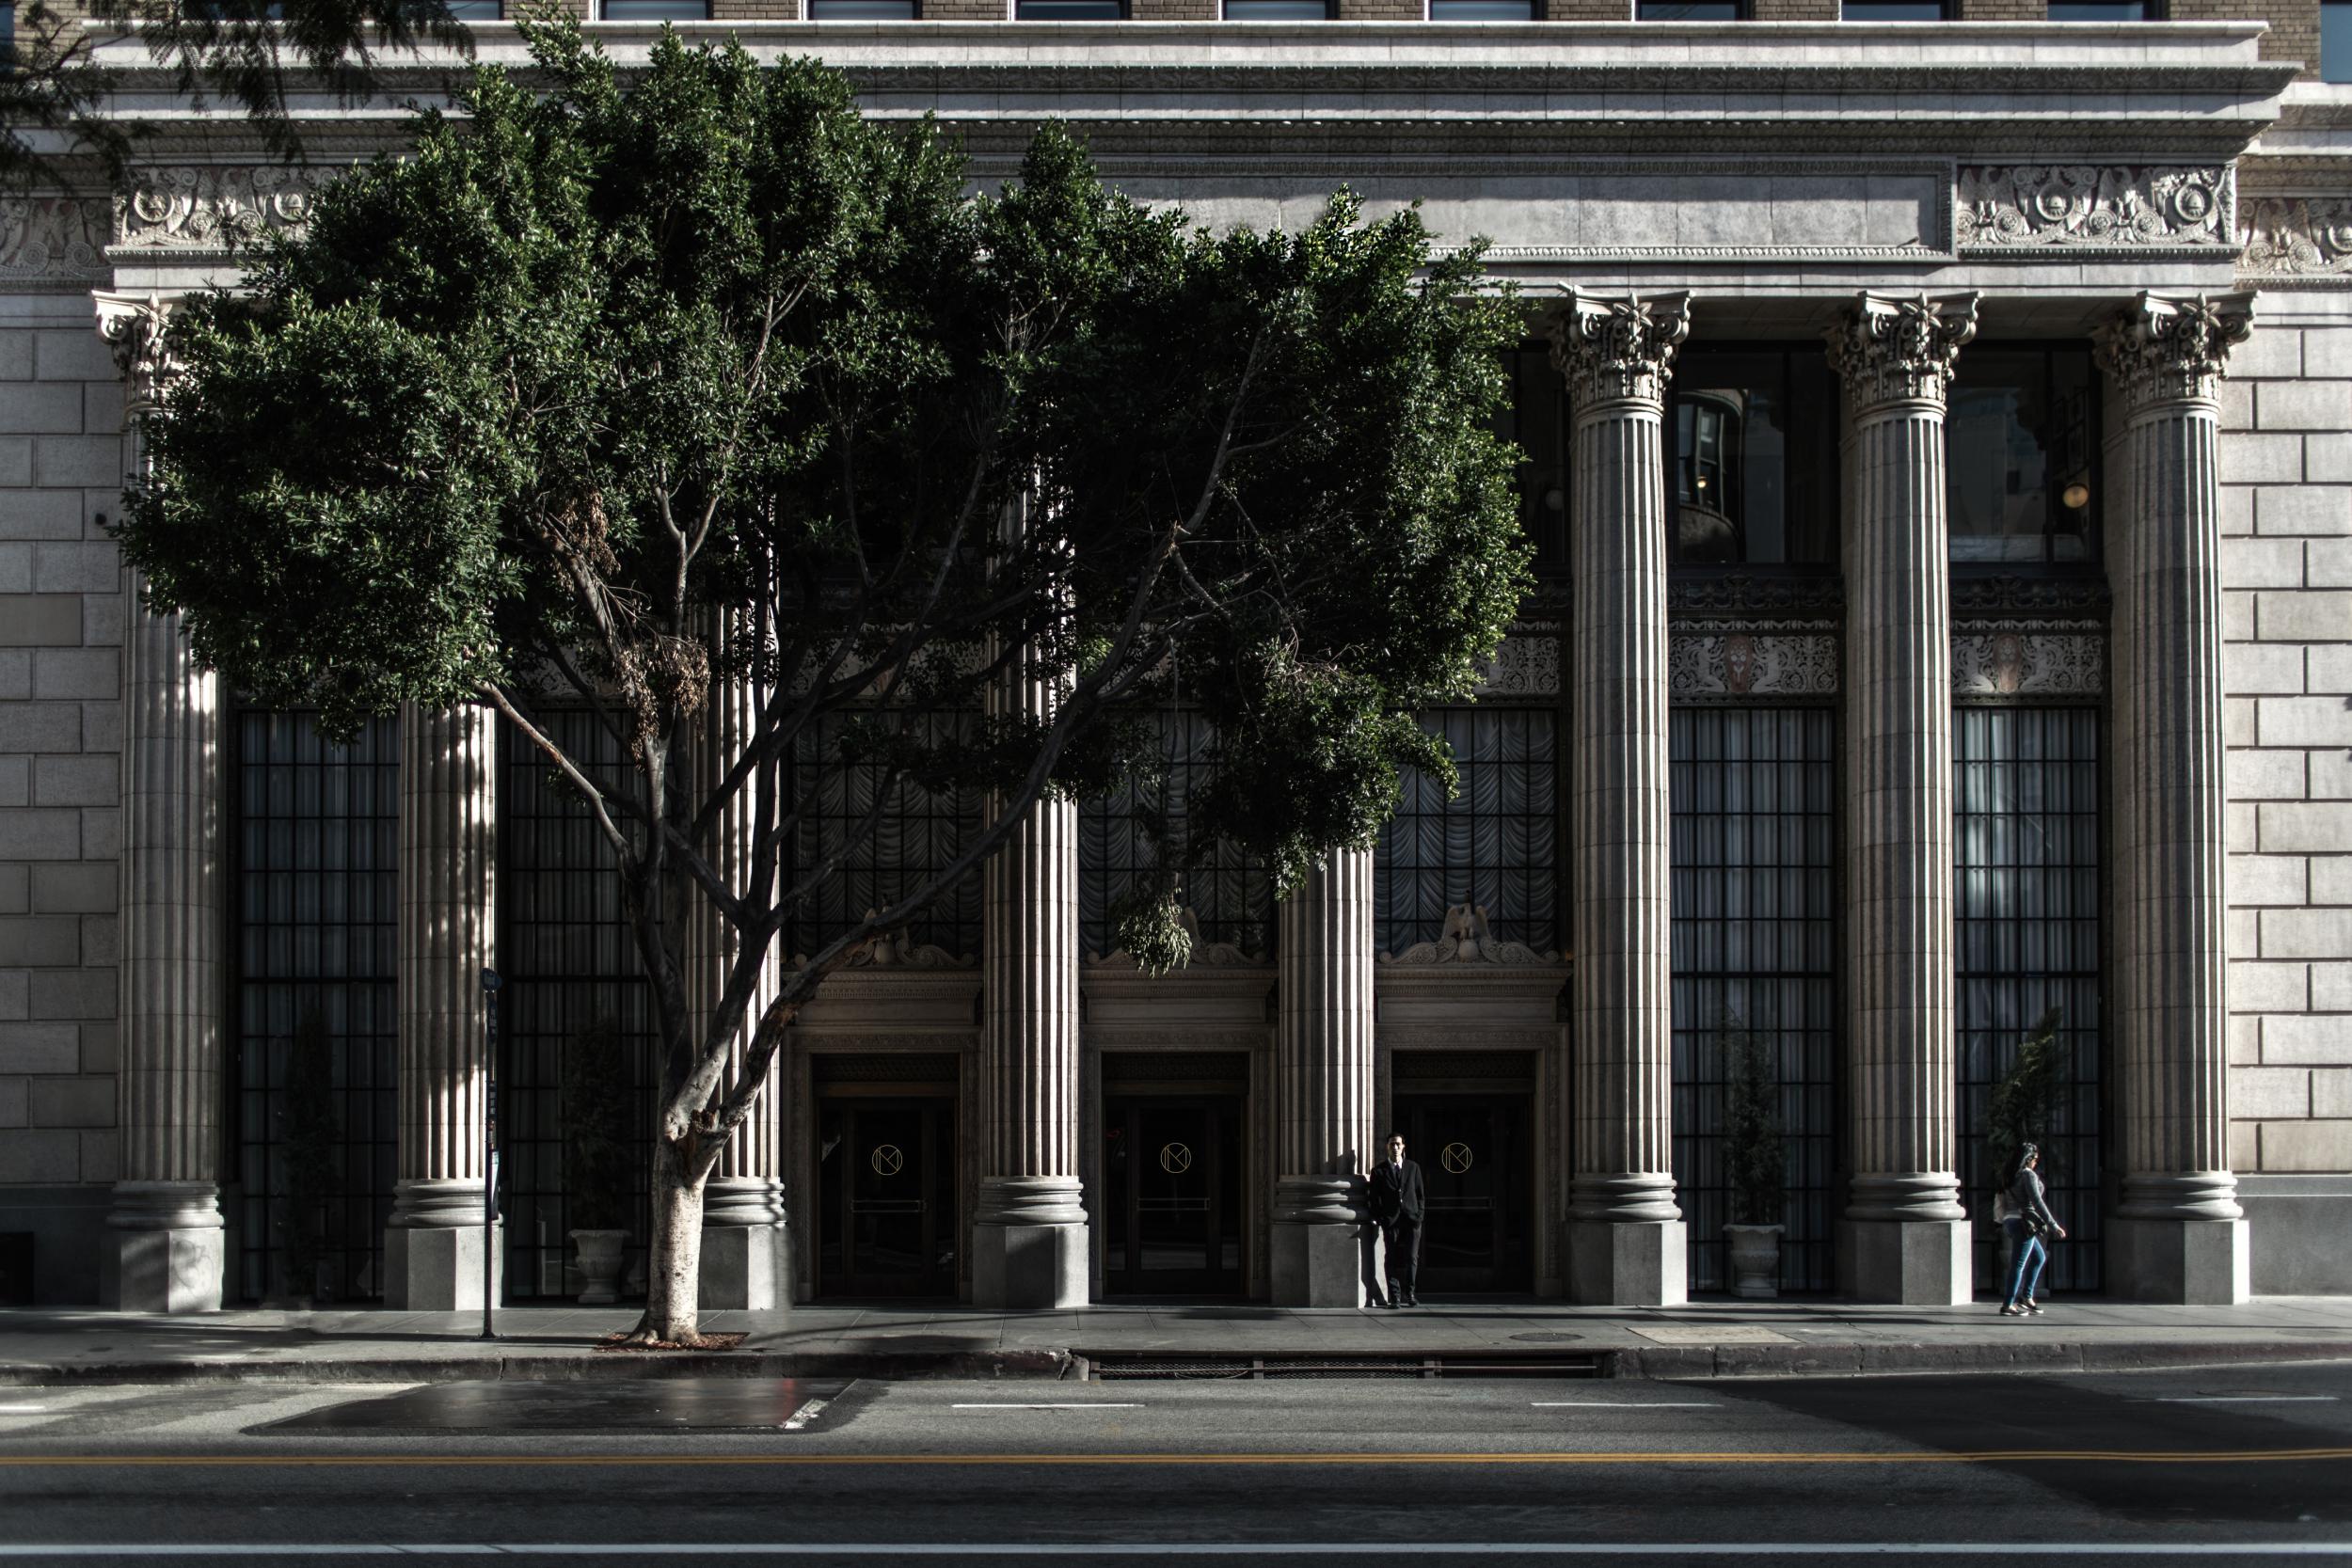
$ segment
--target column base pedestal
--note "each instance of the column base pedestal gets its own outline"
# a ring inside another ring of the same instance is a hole
[[[224,1222],[218,1207],[216,1189],[208,1183],[123,1182],[116,1186],[100,1258],[102,1305],[123,1311],[183,1314],[215,1311],[222,1307],[226,1254]]]
[[[1974,1299],[1970,1227],[1965,1220],[1840,1220],[1837,1228],[1838,1275],[1850,1294],[1858,1301],[1919,1306],[1965,1306]]]
[[[2108,1292],[2118,1298],[2142,1302],[2190,1305],[2242,1305],[2250,1297],[2250,1246],[2248,1222],[2241,1220],[2160,1220],[2118,1218],[2109,1222],[2105,1248]]]
[[[1090,1248],[1078,1180],[1065,1177],[1022,1178],[998,1177],[982,1179],[973,1238],[973,1297],[975,1306],[995,1310],[1048,1310],[1087,1306],[1089,1300]]]
[[[1277,1220],[1270,1233],[1271,1305],[1279,1307],[1362,1308],[1370,1298],[1366,1282],[1376,1269],[1374,1228],[1367,1223],[1311,1223]]]
[[[479,1311],[483,1306],[483,1228],[476,1225],[464,1227],[392,1227],[386,1229],[384,1299],[387,1308],[418,1311]],[[494,1227],[492,1295],[502,1300],[503,1224]]]
[[[1570,1219],[1564,1227],[1567,1297],[1573,1304],[1635,1307],[1670,1307],[1687,1304],[1687,1226],[1685,1221],[1594,1221]]]
[[[701,1237],[698,1302],[703,1308],[769,1310],[788,1307],[791,1303],[789,1233],[781,1223],[750,1226],[705,1224]]]

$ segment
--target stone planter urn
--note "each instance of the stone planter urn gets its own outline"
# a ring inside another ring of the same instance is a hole
[[[617,1288],[628,1232],[620,1229],[574,1229],[569,1232],[577,1249],[579,1268],[584,1284],[578,1299],[581,1305],[607,1305],[619,1301]]]
[[[1780,1247],[1785,1227],[1781,1225],[1752,1225],[1731,1224],[1724,1227],[1733,1281],[1732,1293],[1740,1298],[1773,1298],[1777,1296]]]

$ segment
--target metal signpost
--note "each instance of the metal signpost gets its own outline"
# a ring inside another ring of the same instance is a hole
[[[496,1067],[498,1034],[500,975],[488,967],[480,972],[485,1002],[485,1050],[484,1063],[485,1093],[483,1276],[484,1289],[482,1338],[494,1338],[495,1278],[498,1207],[498,1110]]]

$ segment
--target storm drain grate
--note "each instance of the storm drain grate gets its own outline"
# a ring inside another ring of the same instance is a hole
[[[1604,1373],[1600,1353],[1561,1354],[1475,1353],[1453,1355],[1354,1357],[1298,1354],[1191,1356],[1079,1352],[1089,1365],[1090,1378],[1100,1381],[1151,1380],[1401,1379],[1529,1377],[1543,1378],[1591,1378]]]

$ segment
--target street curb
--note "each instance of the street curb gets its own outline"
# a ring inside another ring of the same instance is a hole
[[[966,1381],[1084,1379],[1085,1362],[1063,1350],[982,1352],[767,1353],[624,1352],[519,1355],[88,1363],[0,1363],[0,1387],[70,1384],[215,1385],[250,1383],[325,1384],[433,1383],[469,1381],[601,1382],[665,1378],[752,1378],[946,1380]]]
[[[1605,1353],[1603,1377],[1664,1381],[1746,1377],[1837,1377],[1947,1373],[2034,1375],[2322,1361],[2352,1360],[2352,1336],[2327,1339],[2209,1342],[2137,1341],[2028,1341],[2013,1344],[1864,1343],[1634,1348]]]

